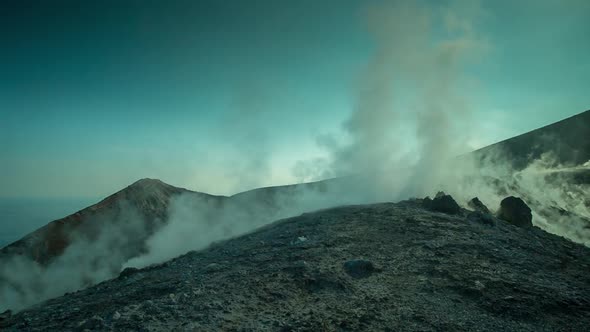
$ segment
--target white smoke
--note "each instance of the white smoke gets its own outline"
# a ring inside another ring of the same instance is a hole
[[[56,261],[44,268],[31,261],[17,258],[0,265],[0,309],[16,309],[114,277],[124,267],[140,267],[160,263],[189,251],[205,248],[213,242],[244,234],[275,220],[318,209],[345,204],[395,200],[427,195],[442,189],[452,194],[462,204],[477,195],[493,210],[503,198],[511,194],[524,196],[533,207],[535,224],[548,230],[588,245],[588,229],[568,221],[572,217],[559,212],[563,209],[589,219],[586,184],[562,186],[555,164],[542,160],[523,170],[514,170],[504,156],[489,157],[483,162],[457,156],[467,151],[471,135],[477,135],[477,124],[470,121],[475,109],[468,96],[477,93],[469,88],[473,79],[467,76],[467,69],[485,55],[490,46],[478,32],[477,23],[487,14],[476,2],[466,1],[432,8],[408,1],[368,8],[365,17],[368,30],[375,42],[375,53],[355,82],[355,109],[343,126],[347,139],[342,141],[335,135],[320,136],[318,143],[327,153],[327,157],[300,161],[293,168],[294,175],[302,181],[341,176],[340,180],[276,191],[271,188],[239,194],[229,198],[210,199],[186,193],[170,201],[167,222],[147,239],[143,254],[133,257],[112,249],[130,247],[129,239],[143,239],[148,235],[143,219],[130,208],[124,222],[104,223],[95,240],[87,242],[81,235]],[[249,90],[232,105],[237,110],[228,116],[224,131],[231,135],[233,165],[224,175],[233,187],[255,187],[261,185],[270,170],[268,132],[264,130],[268,106],[261,104],[265,97]],[[251,148],[242,150],[240,142],[247,142]]]
[[[376,42],[376,50],[365,70],[359,75],[356,93],[356,108],[343,127],[349,138],[345,143],[332,136],[320,136],[317,143],[328,151],[330,158],[298,161],[293,170],[294,175],[301,180],[324,178],[330,176],[345,176],[337,183],[329,182],[324,190],[301,189],[276,193],[239,201],[233,199],[221,207],[186,196],[172,202],[169,223],[148,240],[148,253],[127,262],[126,266],[143,266],[164,261],[188,251],[204,248],[212,242],[242,234],[274,220],[311,210],[349,203],[367,203],[382,200],[397,200],[411,195],[426,194],[445,175],[447,163],[457,154],[466,150],[464,143],[468,133],[470,109],[464,84],[464,66],[480,57],[487,45],[476,33],[473,23],[483,12],[478,6],[441,7],[432,10],[415,2],[368,8],[365,16],[367,27]],[[265,109],[258,104],[262,98],[255,98],[253,102],[239,102],[237,109],[252,110]],[[237,175],[248,179],[265,167],[253,163],[254,169],[240,169]],[[244,111],[247,133],[256,128],[250,122],[258,115],[257,111]],[[247,152],[237,164],[246,165],[249,157],[262,162],[268,157]],[[234,130],[238,135],[245,132],[239,127]],[[256,143],[263,140],[252,140],[239,138]],[[445,31],[441,36],[435,31]]]
[[[276,192],[271,188],[264,188],[243,193],[230,197],[222,203],[202,198],[197,198],[191,194],[184,194],[174,198],[171,202],[168,222],[157,232],[147,240],[147,253],[134,258],[125,263],[125,267],[142,267],[163,262],[192,250],[202,249],[214,242],[244,234],[276,220],[327,207],[352,203],[358,201],[358,197],[355,193],[348,194],[341,189],[346,188],[335,182],[328,186],[320,183],[310,186],[295,186],[283,188]]]
[[[343,127],[350,140],[346,142],[324,138],[320,141],[330,157],[328,170],[317,167],[326,160],[300,161],[292,172],[307,175],[312,169],[321,174],[345,175],[364,174],[363,186],[375,200],[392,199],[413,195],[424,195],[445,175],[447,163],[455,156],[466,151],[470,131],[474,126],[470,120],[473,110],[468,97],[473,93],[467,87],[470,79],[465,73],[468,65],[475,63],[484,55],[489,46],[483,37],[478,34],[474,24],[486,13],[476,2],[456,2],[449,6],[431,7],[422,5],[418,2],[403,1],[368,8],[365,16],[368,29],[375,42],[375,52],[359,79],[354,111]]]
[[[69,235],[73,240],[64,252],[46,266],[41,265],[31,258],[19,255],[0,257],[0,312],[7,309],[18,310],[41,301],[81,289],[113,277],[118,274],[123,263],[129,259],[139,244],[136,241],[147,236],[146,224],[136,209],[122,202],[121,206],[115,210],[121,212],[90,219],[84,226],[89,228],[77,231]]]
[[[590,182],[577,177],[590,177],[590,168],[586,164],[574,166],[561,164],[552,152],[545,153],[538,159],[533,160],[523,169],[515,168],[510,156],[504,151],[497,149],[492,149],[483,157],[472,154],[456,160],[453,165],[453,172],[443,181],[439,184],[439,188],[453,194],[460,204],[465,205],[467,201],[476,196],[481,200],[493,211],[498,208],[502,199],[510,195],[522,197],[533,210],[533,224],[551,233],[563,236],[573,241],[590,246],[590,200],[587,194],[590,190]]]

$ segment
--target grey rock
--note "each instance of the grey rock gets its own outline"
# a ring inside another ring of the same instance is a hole
[[[511,196],[502,200],[498,212],[498,218],[502,219],[520,227],[532,227],[532,214],[531,210],[528,206],[522,199],[518,197]]]
[[[483,213],[486,214],[490,214],[490,210],[487,207],[478,197],[474,197],[468,202],[468,206],[474,210],[474,211],[478,211]]]
[[[97,315],[95,315],[91,318],[86,320],[81,321],[78,325],[78,330],[94,330],[101,329],[105,327],[105,324],[104,319]]]
[[[221,270],[225,267],[223,265],[216,263],[209,263],[205,268],[205,272],[209,273],[214,272],[216,272]]]

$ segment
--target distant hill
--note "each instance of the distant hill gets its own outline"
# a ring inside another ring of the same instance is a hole
[[[120,218],[122,209],[133,208],[140,212],[148,231],[152,230],[167,219],[167,208],[171,197],[190,191],[185,189],[177,188],[166,184],[158,180],[143,179],[93,205],[79,211],[64,218],[53,221],[0,250],[0,255],[21,255],[31,258],[44,266],[62,253],[70,245],[74,234],[85,236],[90,238],[98,232],[98,228],[102,227],[102,222],[108,221],[110,223],[123,222]],[[197,195],[210,196],[205,194],[193,193]]]

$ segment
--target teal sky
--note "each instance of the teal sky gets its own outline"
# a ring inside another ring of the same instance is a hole
[[[228,194],[255,186],[293,183],[292,166],[298,161],[323,156],[316,143],[317,136],[327,132],[338,132],[354,107],[353,84],[376,48],[363,13],[372,5],[395,1],[281,1],[277,0],[187,1],[11,1],[3,2],[0,17],[0,197],[103,197],[143,177],[157,178],[174,185],[217,194]],[[472,115],[480,130],[471,143],[474,148],[486,145],[590,109],[590,1],[579,0],[503,1],[481,1],[485,14],[479,17],[474,26],[489,46],[483,59],[465,69],[478,92],[470,96]],[[441,5],[441,1],[416,1],[421,6],[434,9]],[[248,178],[251,170],[268,176]]]

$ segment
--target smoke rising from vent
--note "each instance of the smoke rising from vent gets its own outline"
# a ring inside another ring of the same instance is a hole
[[[355,107],[350,117],[342,126],[349,139],[348,143],[331,138],[318,138],[318,144],[328,152],[330,160],[300,161],[295,168],[293,174],[308,174],[311,169],[322,174],[340,176],[364,173],[363,186],[369,191],[366,195],[378,200],[425,194],[440,179],[448,161],[468,149],[465,143],[474,125],[470,121],[472,107],[467,96],[471,95],[464,69],[484,55],[488,45],[484,39],[477,34],[474,24],[484,13],[480,6],[457,3],[452,7],[441,7],[434,9],[421,6],[416,2],[399,2],[394,5],[390,4],[371,7],[365,13],[367,27],[375,43],[375,52],[365,69],[359,76],[355,91],[356,99]],[[329,163],[328,170],[319,168],[320,163]],[[409,178],[400,182],[399,175]],[[397,174],[396,179],[391,174]]]
[[[145,228],[145,221],[132,207],[123,215],[93,222],[101,226],[95,239],[89,240],[80,235],[55,262],[44,268],[32,261],[18,258],[0,264],[0,309],[21,309],[34,303],[114,277],[125,267],[142,267],[163,262],[189,251],[205,248],[213,242],[244,234],[275,220],[314,210],[340,205],[388,201],[425,196],[442,189],[453,195],[462,206],[475,195],[493,209],[498,206],[501,199],[509,195],[523,196],[534,210],[534,223],[548,230],[588,245],[590,235],[582,222],[590,219],[589,204],[583,194],[590,191],[585,184],[562,185],[569,182],[560,180],[567,165],[555,166],[559,162],[547,163],[550,155],[522,170],[514,169],[503,154],[481,161],[473,157],[455,158],[468,150],[469,136],[477,134],[477,124],[471,121],[474,106],[468,97],[478,93],[472,89],[474,80],[466,74],[492,47],[475,27],[487,14],[481,7],[470,1],[432,8],[408,1],[368,8],[363,17],[375,44],[374,54],[353,83],[354,110],[342,127],[346,138],[342,141],[337,134],[317,137],[318,146],[326,151],[327,157],[299,161],[293,167],[293,176],[302,181],[341,177],[334,180],[308,186],[294,186],[280,190],[266,189],[243,193],[230,197],[206,198],[185,193],[172,199],[168,208],[168,221],[152,233]],[[270,141],[265,121],[268,107],[258,89],[245,89],[235,99],[222,132],[235,160],[225,160],[230,166],[224,175],[234,188],[259,187],[270,171],[269,161]],[[145,243],[131,243],[129,239],[147,239]],[[572,216],[582,221],[577,224],[572,222]],[[140,254],[131,249],[141,247]]]

